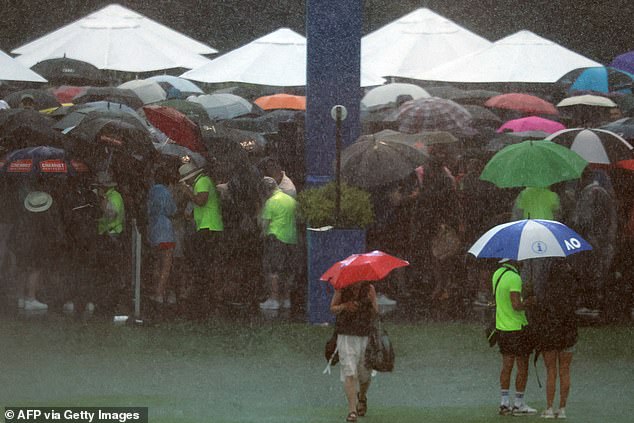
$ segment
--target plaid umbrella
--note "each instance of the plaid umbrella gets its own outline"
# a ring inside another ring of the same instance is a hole
[[[471,127],[472,117],[466,109],[453,101],[436,97],[430,97],[426,98],[421,98],[404,103],[399,109],[396,118],[399,124],[399,132],[410,133],[417,133],[425,131],[447,131],[459,137],[467,137],[475,135],[477,132]]]

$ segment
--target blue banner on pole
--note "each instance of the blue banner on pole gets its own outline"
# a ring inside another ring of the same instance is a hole
[[[359,114],[361,94],[360,81],[360,54],[362,23],[362,0],[308,0],[306,9],[307,47],[307,94],[305,138],[306,182],[309,185],[320,185],[335,178],[334,160],[336,156],[335,139],[336,124],[330,113],[332,107],[336,105],[344,105],[348,111],[347,119],[341,123],[342,147],[349,145],[359,136],[360,128]]]

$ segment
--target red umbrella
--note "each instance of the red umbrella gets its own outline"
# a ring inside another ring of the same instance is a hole
[[[147,119],[157,128],[171,138],[174,142],[195,152],[205,152],[206,150],[203,143],[199,127],[184,114],[173,108],[165,106],[150,105],[152,106],[144,106],[143,110]]]
[[[336,263],[332,266],[321,276],[320,280],[331,283],[335,289],[342,289],[358,282],[366,281],[379,280],[383,279],[394,269],[401,267],[408,266],[409,262],[398,258],[377,250],[363,254],[354,254],[343,260]]]
[[[51,90],[51,91],[55,96],[60,103],[73,103],[73,98],[77,96],[86,92],[88,87],[76,86],[63,85],[58,87]]]
[[[495,108],[513,110],[529,114],[559,115],[556,108],[553,104],[533,95],[517,93],[509,93],[495,96],[486,101],[484,105],[488,107]]]

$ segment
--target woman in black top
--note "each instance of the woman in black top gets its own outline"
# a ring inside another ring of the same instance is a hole
[[[367,409],[367,399],[366,395],[371,382],[370,371],[365,367],[364,358],[369,336],[373,330],[375,317],[378,313],[378,308],[375,287],[367,282],[360,282],[340,290],[336,290],[331,302],[330,310],[337,315],[336,321],[337,345],[341,366],[341,377],[348,402],[348,409],[347,422],[356,422],[358,416],[365,416]]]
[[[573,268],[563,259],[553,261],[543,301],[538,304],[537,312],[539,340],[538,350],[542,353],[547,371],[546,393],[547,399],[547,408],[541,415],[545,418],[565,418],[565,409],[570,386],[570,367],[578,334],[575,311],[574,288],[575,284]],[[558,412],[552,412],[557,380],[559,374],[560,392],[559,408]]]

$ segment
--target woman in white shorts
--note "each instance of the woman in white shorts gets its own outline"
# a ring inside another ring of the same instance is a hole
[[[356,422],[358,416],[364,416],[367,411],[367,392],[371,383],[370,372],[365,366],[365,352],[369,336],[374,327],[374,320],[379,311],[374,286],[366,282],[359,282],[341,290],[336,290],[331,302],[330,310],[337,315],[336,321],[337,345],[340,362],[340,373],[348,403],[348,414],[346,418],[346,422]]]

